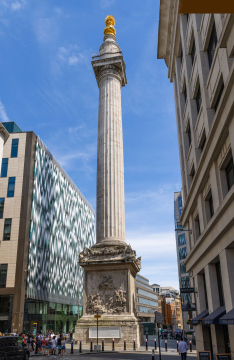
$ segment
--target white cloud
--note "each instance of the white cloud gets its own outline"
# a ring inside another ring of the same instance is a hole
[[[22,9],[26,2],[23,0],[20,1],[20,0],[16,1],[14,1],[11,5],[12,12],[13,11],[18,11]]]
[[[0,99],[0,120],[4,122],[6,122],[10,121],[10,120],[7,115],[5,108],[2,102],[1,101]]]
[[[33,25],[34,25],[34,30],[37,38],[39,42],[45,44],[54,41],[58,35],[59,31],[58,26],[55,20],[56,19],[48,18],[38,18],[40,19],[36,19]]]
[[[181,184],[177,183],[168,183],[161,186],[154,190],[155,191],[150,190],[131,192],[126,192],[125,199],[126,206],[129,209],[133,208],[133,215],[134,213],[138,214],[147,209],[151,212],[156,213],[172,213],[173,217],[173,200],[174,192],[181,188]],[[131,215],[131,209],[128,215]]]
[[[115,3],[115,0],[101,0],[101,7],[103,8],[107,8],[111,6]]]
[[[57,56],[57,60],[60,66],[64,64],[67,64],[71,66],[76,66],[77,64],[81,64],[88,63],[89,58],[89,54],[86,50],[82,51],[80,51],[80,49],[77,45],[73,44],[70,45],[66,47],[59,47],[58,49]]]
[[[8,10],[8,11],[10,10],[16,12],[21,10],[26,4],[26,0],[1,0],[0,3],[0,14]]]
[[[158,232],[148,233],[146,229],[142,229],[137,231],[132,231],[126,232],[126,242],[131,244],[132,248],[137,251],[137,256],[141,256],[142,267],[141,274],[150,280],[150,283],[158,283],[162,286],[170,285],[178,289],[178,275],[177,258],[175,236],[174,232],[156,233]]]

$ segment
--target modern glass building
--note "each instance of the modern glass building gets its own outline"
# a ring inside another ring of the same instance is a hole
[[[78,317],[82,315],[83,271],[78,264],[78,254],[86,247],[91,247],[94,243],[94,211],[76,186],[57,162],[41,140],[32,132],[22,132],[15,123],[3,123],[10,135],[3,148],[3,156],[1,161],[0,206],[0,232],[2,230],[0,260],[0,331],[5,332],[37,329],[44,332],[48,329],[53,329],[56,333],[62,329],[66,332],[73,329]]]
[[[186,267],[184,263],[185,258],[186,260],[187,254],[186,233],[183,228],[180,222],[180,217],[183,209],[182,196],[181,192],[174,192],[174,210],[175,230],[176,228],[175,235],[176,239],[177,257],[178,267],[179,283],[181,288],[190,287],[189,275],[186,271]],[[183,328],[185,332],[191,330],[187,323],[187,321],[189,318],[189,311],[182,311],[183,324]],[[191,302],[191,298],[190,294],[181,294],[182,310],[184,305]]]
[[[136,276],[136,297],[137,315],[142,321],[144,329],[144,334],[147,330],[152,336],[155,329],[155,322],[154,324],[155,316],[155,311],[158,311],[158,296],[151,285],[149,285],[149,280],[142,276],[138,274]]]

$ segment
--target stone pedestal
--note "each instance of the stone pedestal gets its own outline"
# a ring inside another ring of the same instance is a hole
[[[143,328],[140,320],[137,318],[136,311],[135,275],[140,269],[140,258],[136,258],[136,253],[132,250],[130,245],[123,244],[116,246],[105,246],[101,247],[94,246],[90,249],[86,249],[80,254],[79,263],[84,269],[83,315],[77,323],[75,330],[75,336],[76,340],[82,340],[82,344],[89,344],[91,339],[95,344],[96,338],[97,319],[93,317],[98,313],[102,317],[98,319],[99,335],[99,344],[103,338],[106,345],[111,345],[114,337],[116,348],[123,348],[125,338],[127,347],[133,347],[133,340],[135,339],[137,348],[143,341]]]

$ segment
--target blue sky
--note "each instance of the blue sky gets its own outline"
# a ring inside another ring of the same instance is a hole
[[[163,286],[169,285],[178,288],[178,281],[173,212],[173,203],[174,191],[180,190],[181,184],[173,91],[173,87],[168,78],[166,65],[163,60],[157,60],[157,48],[159,0],[0,0],[0,121],[15,121],[23,131],[34,131],[41,138],[87,199],[95,209],[96,183],[96,158],[98,114],[98,88],[91,64],[92,54],[98,51],[103,40],[104,20],[109,13],[116,18],[117,41],[123,51],[128,83],[122,90],[123,135],[124,147],[126,226],[126,239],[142,258],[142,275]]]

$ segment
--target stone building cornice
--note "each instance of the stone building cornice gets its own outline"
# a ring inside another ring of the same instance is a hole
[[[173,81],[173,76],[175,72],[175,57],[178,57],[179,41],[180,37],[176,35],[180,32],[180,14],[178,13],[179,7],[179,0],[160,0],[160,12],[159,17],[158,38],[157,59],[164,59],[166,64],[168,68],[168,76],[171,82]]]

